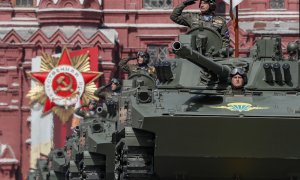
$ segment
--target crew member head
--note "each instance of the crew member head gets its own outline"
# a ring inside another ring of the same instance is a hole
[[[140,66],[145,66],[149,63],[150,57],[149,53],[141,51],[140,50],[137,54],[137,64]]]
[[[114,92],[119,91],[121,88],[121,84],[120,80],[119,80],[116,78],[112,78],[111,81],[111,90]]]
[[[216,4],[215,0],[200,0],[199,4],[199,8],[202,14],[212,14],[214,12],[216,8]]]
[[[98,104],[96,100],[90,100],[88,105],[88,109],[91,111],[92,109],[92,111],[96,110],[97,106],[97,104]]]
[[[243,89],[244,86],[247,80],[246,74],[244,70],[242,69],[244,68],[235,68],[231,71],[230,76],[232,89]]]
[[[299,44],[296,42],[290,42],[289,44],[288,42],[287,48],[287,52],[289,56],[289,59],[292,60],[298,60],[298,59],[300,55],[299,56],[300,51]]]

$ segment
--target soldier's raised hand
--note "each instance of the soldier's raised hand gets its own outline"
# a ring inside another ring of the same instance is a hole
[[[129,58],[128,56],[126,60],[130,61],[131,60],[137,59],[137,57],[135,56],[129,56]]]
[[[197,0],[186,0],[182,3],[187,6],[190,5],[195,4],[195,1]]]

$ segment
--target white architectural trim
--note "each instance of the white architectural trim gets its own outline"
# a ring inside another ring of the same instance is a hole
[[[102,10],[92,9],[86,9],[70,8],[49,8],[45,9],[37,9],[36,12],[56,12],[54,11],[60,12],[62,11],[67,12],[71,12],[69,11],[73,12],[75,11],[82,12],[103,12]]]
[[[174,23],[170,24],[164,23],[149,23],[137,24],[121,23],[105,23],[104,26],[113,27],[128,27],[145,28],[172,28],[185,27]]]
[[[13,17],[12,20],[21,21],[37,21],[37,18],[25,17]]]
[[[17,66],[0,66],[0,70],[12,70],[17,69]]]
[[[15,7],[12,9],[19,11],[17,10],[30,11],[36,11],[37,9],[38,8],[26,7]]]
[[[111,62],[101,61],[100,64],[105,65],[115,65],[115,63]]]
[[[15,154],[11,146],[7,144],[0,144],[0,165],[3,164],[8,164],[12,163],[16,164],[20,162],[16,159]],[[7,152],[7,150],[10,156],[10,158],[5,157],[4,159],[3,157],[5,152]]]
[[[8,88],[6,87],[0,87],[0,91],[8,91]],[[3,102],[2,104],[0,101],[0,106],[3,105]],[[7,103],[4,104],[5,105],[7,105]]]
[[[79,0],[81,5],[82,4],[83,4],[85,0]],[[53,4],[57,4],[58,0],[51,0],[55,3]],[[40,1],[41,0],[37,0],[37,7],[39,5]],[[102,0],[98,0],[99,4],[102,5]]]
[[[255,15],[239,15],[239,19],[252,18],[275,18],[279,19],[288,18],[297,18],[299,17],[299,13],[298,15],[296,14],[289,14],[291,15],[287,14],[283,15],[277,14],[278,15],[272,14],[257,14]]]
[[[37,22],[32,22],[24,21],[26,22],[18,21],[13,22],[11,21],[2,21],[1,20],[0,25],[28,25],[26,26],[30,25],[33,26],[37,26],[40,24]]]
[[[9,7],[0,7],[0,11],[9,10],[11,10],[12,12],[13,8]]]
[[[3,164],[18,164],[19,162],[17,159],[13,158],[1,158],[0,161],[0,165]]]

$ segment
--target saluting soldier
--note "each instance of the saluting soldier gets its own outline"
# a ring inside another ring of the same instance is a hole
[[[106,109],[109,115],[111,116],[115,116],[117,112],[118,100],[118,98],[121,93],[121,91],[122,85],[120,80],[116,78],[112,78],[109,84],[105,86],[103,86],[97,89],[94,93],[95,96],[99,97],[99,101],[106,105]],[[109,91],[106,90],[110,87]]]
[[[98,105],[97,101],[95,100],[90,100],[88,104],[89,105],[82,106],[75,109],[75,115],[80,117],[81,119],[87,117],[91,117],[96,115],[96,109]],[[72,125],[73,129],[74,127],[75,129],[76,125]],[[76,123],[78,126],[79,122],[76,122]],[[73,121],[72,124],[74,123]]]
[[[155,71],[154,67],[148,65],[148,64],[150,60],[150,56],[148,52],[139,51],[136,57],[129,57],[125,59],[120,61],[119,65],[122,69],[124,71],[128,72],[129,76],[134,74],[137,73],[146,73],[153,77],[155,77]],[[128,64],[129,60],[130,62],[132,60],[136,60],[136,63],[134,64]]]
[[[106,100],[108,98],[112,98],[112,96],[116,96],[120,94],[121,90],[121,81],[116,78],[112,78],[109,84],[105,86],[102,86],[95,91],[94,94],[95,96],[99,97],[100,100]],[[105,91],[105,90],[109,88],[109,91]]]
[[[201,26],[202,23],[203,27],[208,27],[213,29],[220,33],[223,43],[222,48],[226,48],[229,47],[229,32],[226,23],[225,19],[219,16],[215,16],[214,12],[216,8],[216,4],[215,0],[200,0],[199,5],[200,13],[182,12],[184,8],[195,3],[198,0],[185,0],[184,2],[175,7],[170,17],[172,21],[173,21],[178,24],[182,25],[187,26],[192,29]]]

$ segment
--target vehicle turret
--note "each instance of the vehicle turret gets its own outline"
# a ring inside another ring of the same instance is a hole
[[[207,57],[200,53],[190,47],[186,46],[179,41],[175,41],[177,42],[174,42],[172,48],[174,53],[180,57],[185,59],[191,62],[200,67],[212,72],[213,73],[217,75],[220,80],[227,81],[227,79],[229,75],[230,69],[228,66],[224,65],[222,65],[212,60],[211,58]]]
[[[172,49],[176,57],[165,62],[162,62],[155,66],[159,83],[159,87],[164,88],[169,88],[200,89],[223,90],[227,88],[229,84],[228,80],[230,71],[235,67],[234,62],[236,59],[231,57],[233,51],[232,48],[222,48],[222,39],[219,33],[210,28],[204,27],[200,28],[191,29],[187,34],[178,35],[178,40],[172,44]],[[241,62],[248,67],[249,61],[248,59]]]
[[[65,176],[65,172],[66,172],[68,168],[67,165],[67,156],[66,151],[65,151],[62,149],[54,149],[54,150],[50,152],[49,156],[49,160],[48,160],[50,164],[49,167],[49,179],[57,179],[59,180],[64,178]]]

